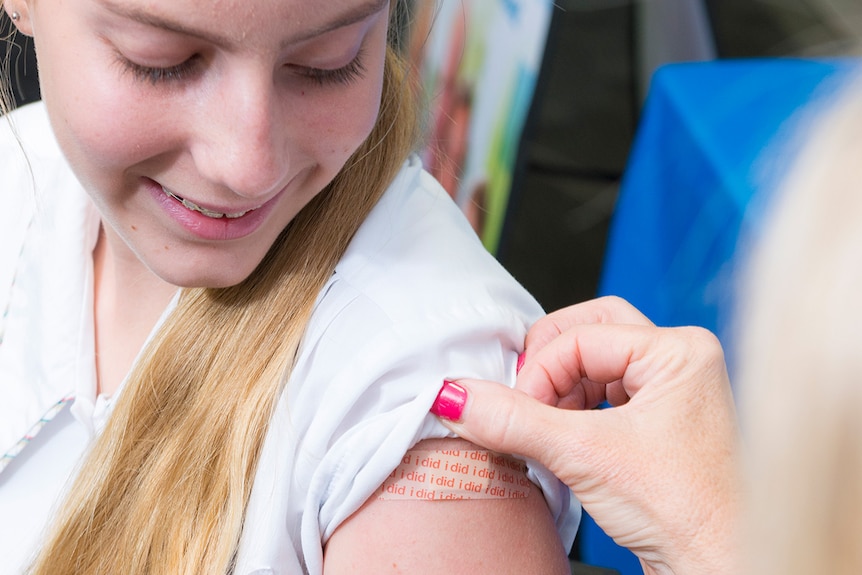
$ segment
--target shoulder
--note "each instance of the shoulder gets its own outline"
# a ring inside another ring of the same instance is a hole
[[[354,386],[359,386],[359,374],[365,374],[369,381],[386,381],[383,372],[410,374],[413,382],[418,375],[431,376],[424,383],[439,386],[436,376],[475,377],[508,381],[508,363],[521,350],[528,327],[544,313],[536,301],[485,249],[462,214],[442,188],[414,161],[409,161],[362,226],[319,297],[306,334],[296,370],[304,374],[302,386],[321,377],[331,387],[340,373],[348,373]]]
[[[32,221],[38,221],[42,230],[52,237],[60,232],[57,228],[61,220],[67,222],[81,210],[90,211],[90,202],[62,153],[53,133],[45,106],[41,101],[18,108],[0,119],[0,173],[3,177],[0,192],[4,208],[0,212],[0,237],[5,245],[0,256],[0,262],[4,261],[2,255],[17,257],[19,247],[13,247],[21,242]]]
[[[4,208],[0,217],[6,216],[18,220],[24,219],[23,214],[38,204],[45,205],[62,196],[62,192],[70,187],[79,188],[78,182],[67,163],[55,139],[44,104],[39,101],[17,109],[0,119],[0,172],[4,175],[2,188]]]
[[[514,384],[516,360],[528,328],[543,312],[537,303],[486,250],[450,198],[416,161],[407,163],[359,230],[316,303],[270,433],[278,457],[262,455],[262,465],[274,465],[291,452],[289,524],[300,524],[302,555],[309,566],[321,565],[320,546],[383,482],[408,449],[423,439],[445,437],[449,432],[428,413],[444,378],[472,377]]]
[[[287,388],[291,424],[303,434],[303,447],[318,454],[316,466],[305,471],[325,485],[326,500],[313,502],[320,510],[320,528],[325,537],[379,485],[407,450],[420,439],[445,436],[448,432],[427,413],[444,378],[474,377],[513,384],[516,359],[529,327],[543,312],[536,302],[487,252],[450,198],[416,162],[408,162],[357,234],[319,298]]]
[[[341,375],[353,390],[397,381],[402,399],[415,395],[419,380],[429,387],[439,387],[440,377],[475,377],[509,382],[509,365],[522,348],[527,328],[544,313],[533,297],[487,252],[456,205],[417,161],[409,161],[359,230],[327,285],[322,290],[307,329],[295,370],[300,388],[318,383],[315,395],[337,386]]]
[[[16,109],[0,119],[0,149],[3,153],[0,159],[5,166],[22,159],[32,157],[38,160],[60,160],[62,156],[53,134],[45,105],[41,102],[35,102]]]
[[[40,206],[53,206],[53,201],[45,195],[59,187],[55,185],[59,178],[67,182],[77,184],[55,142],[44,106],[40,101],[17,109],[0,118],[0,172],[2,179],[1,191],[3,208],[0,212],[0,288],[7,286],[13,263],[18,257],[25,234],[36,214],[42,212]]]
[[[456,312],[481,307],[484,313],[522,313],[532,321],[541,311],[536,302],[484,247],[460,210],[441,186],[421,166],[415,156],[408,161],[361,227],[336,269],[335,280],[349,285],[394,321],[414,319],[417,312],[424,316],[440,314],[447,317]]]

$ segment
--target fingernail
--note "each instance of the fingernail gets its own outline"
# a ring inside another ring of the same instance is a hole
[[[456,421],[460,420],[467,398],[467,390],[459,384],[445,379],[443,385],[436,399],[430,410],[431,413],[439,417],[452,421]]]
[[[522,368],[525,362],[525,352],[523,352],[518,356],[517,361],[516,370],[516,374],[518,374]]]

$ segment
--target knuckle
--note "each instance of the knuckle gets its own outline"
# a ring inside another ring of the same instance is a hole
[[[676,328],[680,342],[684,347],[684,356],[695,364],[718,370],[723,370],[725,366],[725,359],[723,347],[716,335],[709,330],[698,326],[689,326],[680,328]]]
[[[609,295],[601,297],[597,300],[607,307],[612,308],[617,307],[628,308],[634,308],[626,299],[616,295]]]

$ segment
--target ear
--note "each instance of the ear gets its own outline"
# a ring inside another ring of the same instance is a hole
[[[32,36],[32,28],[29,16],[29,7],[28,3],[22,0],[4,0],[3,7],[11,21],[20,32],[28,36]]]

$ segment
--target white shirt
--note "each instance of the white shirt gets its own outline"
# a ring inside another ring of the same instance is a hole
[[[473,377],[514,383],[514,364],[528,326],[542,313],[538,305],[484,249],[455,205],[416,159],[409,160],[359,230],[317,300],[300,352],[267,434],[246,514],[235,573],[322,573],[322,544],[376,490],[408,449],[421,439],[451,435],[428,411],[444,378]],[[0,168],[5,186],[0,224],[0,424],[0,454],[5,453],[63,396],[75,394],[73,407],[61,410],[0,474],[0,573],[17,573],[42,538],[42,531],[83,453],[110,414],[109,402],[95,396],[92,255],[100,217],[66,164],[51,134],[43,106],[37,103],[12,113],[33,169],[32,178],[15,139],[4,129],[0,137]],[[571,545],[580,513],[567,488],[543,468],[533,464],[530,477],[542,487],[565,545]]]

